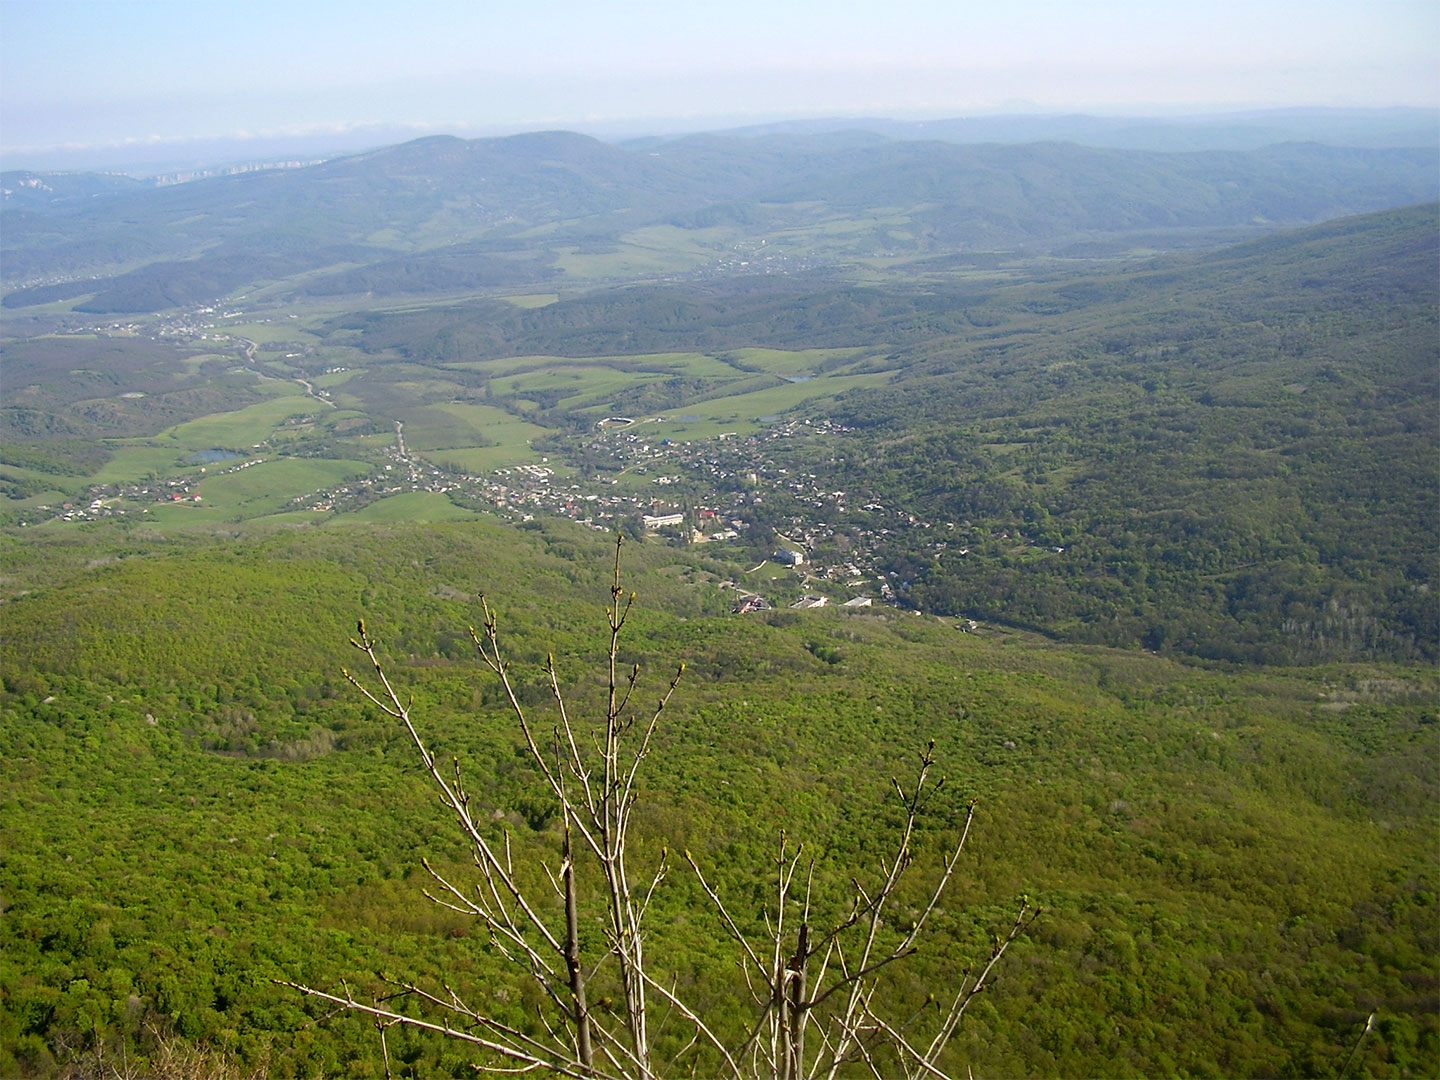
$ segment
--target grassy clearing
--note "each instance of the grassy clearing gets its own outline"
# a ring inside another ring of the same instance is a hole
[[[395,445],[396,439],[393,430],[384,432],[378,432],[356,436],[349,436],[339,439],[343,444],[373,452],[382,451],[385,447]]]
[[[430,492],[407,492],[371,503],[359,510],[332,518],[330,522],[338,525],[395,522],[419,523],[471,519],[480,516],[457,506],[442,494]]]
[[[260,344],[295,340],[298,334],[303,333],[300,327],[296,325],[297,320],[286,320],[280,323],[268,320],[261,322],[239,323],[228,324],[224,327],[226,331],[238,337],[243,337]]]
[[[484,369],[498,375],[508,373],[524,374],[536,369],[550,371],[565,368],[592,369],[598,367],[610,368],[625,374],[635,374],[637,368],[642,368],[641,375],[650,373],[705,378],[726,378],[748,373],[788,377],[817,375],[840,370],[858,361],[874,355],[874,350],[861,347],[799,350],[789,350],[747,347],[716,353],[678,352],[595,357],[582,359],[547,356],[530,356],[454,365],[471,369]]]
[[[327,512],[318,512],[311,510],[293,510],[252,518],[247,521],[247,525],[252,526],[274,525],[290,527],[299,526],[313,526],[318,525],[334,516]]]
[[[340,485],[350,479],[368,474],[371,466],[359,461],[315,459],[275,459],[231,473],[206,477],[199,487],[205,506],[217,509],[222,513],[248,518],[277,511],[295,495]]]
[[[230,413],[214,414],[178,425],[162,435],[180,446],[196,451],[215,447],[251,447],[263,442],[289,417],[312,414],[319,405],[292,384],[277,383],[286,388],[284,395]]]
[[[324,374],[311,379],[312,384],[318,388],[329,389],[340,386],[356,376],[364,373],[364,369],[354,369],[346,371]]]
[[[784,250],[793,247],[796,251],[817,254],[829,253],[833,250],[844,250],[856,243],[881,247],[902,243],[913,236],[913,213],[916,208],[879,207],[861,217],[841,216],[826,212],[823,220],[780,231],[771,237],[767,246]],[[820,204],[814,204],[818,211]]]
[[[782,582],[791,582],[796,579],[795,572],[779,563],[772,560],[766,560],[763,564],[745,574],[743,579],[746,586],[755,587]]]
[[[821,376],[802,383],[790,383],[753,391],[691,403],[672,411],[656,426],[665,437],[677,437],[682,426],[688,429],[690,438],[701,437],[707,430],[701,425],[707,421],[717,427],[710,435],[725,431],[751,432],[761,426],[760,418],[780,415],[810,401],[821,399],[831,399],[848,390],[881,385],[890,377],[885,372],[848,376]]]
[[[702,264],[713,260],[725,248],[719,230],[700,231],[684,229],[671,225],[656,225],[638,229],[624,235],[621,241],[628,247],[676,258],[698,259]]]
[[[503,445],[524,446],[530,439],[547,433],[547,429],[520,419],[503,409],[495,406],[457,403],[450,403],[436,408],[462,419],[485,437],[489,441]]]
[[[401,412],[405,425],[404,435],[407,448],[422,453],[446,449],[463,448],[487,444],[491,441],[473,424],[467,419],[439,406],[410,407]]]
[[[502,297],[504,301],[522,309],[536,309],[558,302],[560,295],[552,293],[544,294],[531,294]]]
[[[34,495],[18,500],[6,500],[4,506],[6,510],[19,511],[42,507],[49,508],[73,499],[79,492],[78,488],[72,491],[65,491],[58,489],[50,489],[41,491]]]
[[[638,366],[643,366],[647,373],[701,377],[734,377],[737,373],[735,368],[715,355],[707,353],[685,352],[659,353],[598,357],[588,362],[603,364],[625,372],[631,371]]]
[[[217,508],[191,502],[174,503],[153,503],[129,509],[128,518],[163,531],[182,531],[190,529],[209,529],[229,523],[224,512]]]
[[[615,396],[640,384],[656,381],[664,376],[623,372],[601,365],[571,365],[509,376],[496,381],[497,389],[506,394],[530,395],[538,392],[546,394],[559,393],[558,403],[565,408],[602,408]]]
[[[702,268],[714,260],[716,252],[690,244],[678,249],[664,246],[646,234],[651,230],[641,230],[638,244],[625,239],[614,252],[588,254],[572,251],[559,255],[555,264],[569,279],[602,281],[620,278],[645,278],[664,273],[683,272]]]
[[[688,442],[714,438],[723,434],[752,431],[760,425],[728,418],[702,418],[686,412],[681,416],[671,416],[662,421],[664,428],[663,437],[679,442]]]
[[[813,375],[827,369],[833,370],[865,355],[870,351],[863,348],[812,349],[795,351],[761,348],[741,348],[728,352],[741,364],[756,367],[768,373],[784,376]]]
[[[430,452],[426,455],[428,459],[446,468],[474,475],[483,475],[495,469],[526,463],[539,463],[542,455],[526,444],[477,448],[457,449]]]
[[[59,478],[55,474],[36,469],[0,462],[0,480],[15,482],[29,481],[34,482],[68,484],[78,482],[77,478]]]
[[[736,378],[743,374],[736,367],[717,356],[698,354],[669,354],[674,357],[676,365],[676,374],[699,378]]]
[[[191,452],[172,446],[157,446],[148,440],[137,445],[111,445],[113,455],[109,461],[86,480],[87,484],[97,485],[131,483],[140,481],[151,475],[162,477],[185,469],[185,464]]]
[[[648,374],[655,375],[690,375],[706,377],[718,377],[735,374],[735,368],[710,354],[683,352],[585,357],[581,358],[550,355],[532,355],[460,362],[444,365],[456,369],[486,371],[493,376],[520,375],[539,370],[552,370],[560,368],[610,368],[632,376]]]
[[[503,463],[535,460],[529,445],[530,440],[546,433],[547,429],[520,419],[503,409],[493,406],[453,402],[407,412],[405,433],[407,446],[439,461],[443,454],[455,451],[502,450]]]
[[[422,378],[358,384],[351,388],[358,394],[364,395],[371,413],[382,416],[390,415],[388,411],[399,403],[422,404],[448,399],[465,392],[464,386],[443,378],[427,378]]]
[[[202,366],[217,360],[231,362],[236,359],[232,353],[202,353],[193,355],[183,355],[177,358],[179,366],[189,375],[194,375],[198,374]]]

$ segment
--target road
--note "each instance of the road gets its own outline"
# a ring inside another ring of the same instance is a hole
[[[256,357],[257,346],[254,341],[240,337],[234,338],[240,345],[244,353],[246,360],[260,378],[281,381],[285,381],[282,377],[271,375],[264,371]],[[308,396],[333,408],[339,408],[335,403],[317,393],[312,384],[303,378],[295,376],[289,380],[299,383],[304,389]]]

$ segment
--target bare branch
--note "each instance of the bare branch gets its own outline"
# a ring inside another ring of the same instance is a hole
[[[768,970],[730,915],[718,893],[706,880],[696,861],[687,849],[684,856],[694,872],[702,887],[714,906],[730,936],[740,944],[751,962],[762,977],[768,976]]]
[[[537,859],[543,883],[516,872],[510,832],[476,822],[458,759],[443,772],[412,719],[413,702],[401,699],[362,620],[352,641],[371,667],[364,678],[344,672],[366,701],[404,726],[435,789],[471,846],[477,876],[468,888],[421,860],[438,889],[423,893],[442,908],[483,921],[493,952],[533,981],[546,1000],[533,1017],[544,1030],[528,1035],[471,1006],[448,984],[440,994],[401,982],[395,997],[412,997],[422,1012],[458,1017],[460,1027],[356,1001],[347,987],[342,996],[283,982],[303,994],[370,1017],[379,1031],[388,1072],[387,1029],[398,1023],[468,1042],[496,1058],[476,1068],[492,1073],[544,1072],[593,1080],[651,1080],[664,1070],[652,1061],[652,1018],[673,1046],[667,1065],[719,1063],[729,1077],[772,1075],[778,1080],[813,1080],[859,1064],[878,1078],[897,1064],[911,1080],[943,1080],[937,1062],[973,999],[985,990],[1001,957],[1038,915],[1024,899],[1007,933],[998,936],[978,972],[968,971],[946,1006],[917,1009],[901,1022],[878,1015],[882,971],[913,954],[956,869],[976,816],[973,802],[967,809],[959,838],[943,851],[938,874],[906,928],[887,925],[887,913],[913,861],[917,821],[946,785],[933,777],[934,742],[925,747],[911,781],[890,780],[902,814],[898,831],[865,884],[852,877],[850,903],[836,918],[817,911],[817,867],[806,861],[803,891],[796,884],[805,848],[782,835],[770,874],[771,897],[753,931],[742,927],[688,850],[683,853],[724,932],[741,950],[737,966],[756,1008],[743,1036],[730,1043],[647,954],[646,920],[670,869],[667,848],[650,873],[633,880],[629,860],[642,766],[686,668],[681,663],[648,716],[631,711],[642,681],[639,665],[620,670],[621,637],[637,599],[621,585],[621,539],[617,534],[608,605],[603,714],[586,721],[571,710],[553,653],[540,668],[556,712],[547,743],[521,700],[501,640],[496,613],[482,595],[483,627],[469,631],[478,654],[494,676],[560,822],[558,864]],[[613,961],[621,1001],[592,1003],[591,979]],[[603,912],[603,948],[584,948],[582,926],[593,910]],[[689,1027],[676,1041],[671,1023]],[[599,890],[587,903],[583,889]]]
[[[285,980],[271,980],[277,984],[288,987],[304,995],[340,1005],[343,1009],[368,1015],[379,1019],[441,1034],[447,1037],[482,1047],[509,1059],[523,1063],[528,1067],[517,1071],[529,1071],[540,1067],[577,1080],[623,1080],[618,1075],[593,1071],[587,1072],[577,1070],[568,1062],[557,1057],[543,1056],[445,1024],[439,1024],[358,1002],[350,994],[343,997]],[[493,1070],[482,1065],[476,1067],[486,1071],[516,1071],[512,1070]]]

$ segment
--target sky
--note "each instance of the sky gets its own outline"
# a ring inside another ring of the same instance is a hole
[[[1011,111],[1155,114],[1274,107],[1440,105],[1440,0],[1142,0],[702,0],[523,0],[231,0],[0,0],[0,167],[57,167],[103,150],[162,148],[287,137],[316,139],[375,128],[472,136],[535,129],[693,130],[805,117],[846,115],[927,118]]]

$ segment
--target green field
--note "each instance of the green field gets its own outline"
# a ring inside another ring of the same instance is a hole
[[[312,384],[318,388],[329,389],[342,385],[353,378],[364,373],[364,369],[353,369],[346,371],[319,375],[310,380]]]
[[[292,416],[311,415],[325,406],[308,397],[295,384],[277,383],[276,398],[228,413],[212,415],[178,425],[162,435],[183,447],[197,451],[216,447],[241,448],[258,446],[271,436],[279,425]]]
[[[492,448],[512,450],[519,453],[528,453],[530,440],[547,433],[548,429],[521,419],[499,407],[452,402],[435,408],[431,411],[443,413],[466,425],[483,443],[494,444]],[[407,443],[409,439],[409,428],[407,424]]]
[[[820,376],[804,382],[787,383],[758,390],[689,403],[672,412],[656,426],[667,436],[679,434],[682,428],[692,432],[692,437],[734,430],[743,434],[762,427],[762,418],[779,416],[808,403],[815,404],[830,400],[847,390],[884,385],[890,378],[885,372],[852,376],[834,375]],[[712,431],[684,417],[711,422]]]
[[[542,455],[528,446],[523,444],[476,448],[443,450],[430,453],[427,457],[446,468],[473,475],[484,475],[495,469],[521,464],[535,464],[540,462]]]
[[[688,352],[640,353],[629,355],[607,355],[579,358],[550,355],[531,355],[449,363],[443,366],[466,370],[483,370],[493,375],[572,368],[611,367],[623,371],[715,378],[733,378],[753,371],[784,376],[814,374],[825,368],[831,369],[874,353],[870,348],[836,348],[795,350],[741,347],[716,353]],[[726,361],[731,357],[739,366]]]
[[[207,476],[199,486],[205,509],[244,518],[258,516],[278,510],[295,495],[333,487],[370,473],[371,467],[364,462],[320,459],[274,459],[230,473]]]
[[[48,509],[73,497],[75,493],[56,488],[34,490],[34,493],[23,498],[10,500],[6,507],[11,510],[27,510],[43,507]],[[21,514],[18,519],[24,521],[25,515]]]
[[[597,254],[586,254],[573,251],[562,253],[555,262],[568,279],[584,283],[600,283],[631,276],[646,277],[680,268],[653,253],[632,249],[627,246],[618,250]]]
[[[205,531],[218,525],[230,523],[232,519],[219,507],[184,501],[179,503],[167,502],[156,502],[130,508],[130,519],[140,521],[152,528],[181,532],[189,530]]]
[[[376,523],[424,523],[473,519],[478,515],[453,504],[445,495],[431,492],[408,492],[388,497],[371,503],[358,510],[333,519],[337,525],[358,525]]]
[[[606,366],[583,364],[572,361],[553,365],[546,368],[498,378],[493,381],[499,392],[522,397],[553,396],[557,405],[568,409],[607,408],[606,404],[598,399],[609,399],[642,383],[658,381],[663,376],[646,374],[642,375],[619,371]]]
[[[247,520],[246,525],[253,527],[278,526],[289,528],[300,526],[316,526],[334,518],[329,512],[318,512],[311,510],[292,510],[271,514],[267,514]]]
[[[850,389],[880,385],[888,376],[882,372],[851,375],[824,372],[826,368],[843,370],[848,362],[870,354],[862,349],[775,350],[742,348],[731,353],[745,370],[707,353],[642,354],[630,357],[607,356],[578,360],[553,357],[526,357],[455,365],[491,371],[493,391],[511,398],[552,400],[558,408],[600,416],[615,411],[636,411],[626,400],[649,386],[664,394],[665,406],[646,405],[638,411],[649,414],[664,413],[669,423],[679,414],[695,418],[687,422],[696,437],[732,430],[741,423],[750,431],[759,418],[787,412],[808,401],[831,398]],[[670,394],[670,380],[678,378],[706,380],[688,394],[682,389],[677,397]],[[801,380],[778,386],[767,385],[776,376]],[[698,422],[709,422],[709,427],[697,427]]]
[[[179,358],[179,362],[183,368],[192,374],[197,374],[204,365],[218,360],[231,363],[235,361],[234,353],[201,353],[190,356],[183,356]]]
[[[731,351],[730,355],[743,364],[755,366],[769,373],[784,375],[798,375],[817,374],[823,369],[833,369],[870,354],[871,350],[861,348],[847,349],[822,349],[788,350],[753,348],[740,348]]]
[[[396,412],[403,418],[405,443],[408,450],[421,453],[437,450],[485,445],[492,441],[466,417],[455,414],[452,407],[436,406],[408,407]]]
[[[297,325],[298,321],[280,318],[261,321],[228,321],[224,324],[225,330],[239,338],[245,338],[255,342],[259,345],[276,342],[285,342],[294,340],[302,334],[301,327]],[[283,354],[275,353],[259,353],[261,357],[275,358]]]
[[[6,482],[63,484],[70,486],[78,482],[75,478],[66,478],[62,479],[51,473],[37,469],[0,462],[0,481]]]
[[[212,448],[210,444],[178,450],[176,446],[156,446],[149,439],[132,443],[112,444],[112,458],[100,469],[87,479],[89,484],[104,485],[136,482],[152,474],[161,477],[188,470],[187,464],[193,450]]]
[[[558,294],[550,293],[530,294],[503,297],[506,302],[523,309],[533,309],[547,306],[560,300]]]
[[[628,234],[618,240],[613,249],[600,253],[588,253],[581,250],[572,250],[559,255],[555,263],[567,278],[579,281],[606,281],[621,278],[642,278],[665,273],[680,273],[703,268],[715,260],[717,252],[708,245],[695,243],[688,231],[666,226],[658,226]]]
[[[546,433],[547,429],[520,419],[500,407],[457,402],[449,403],[405,411],[405,437],[407,448],[420,452],[459,450],[474,448],[507,447],[526,454],[530,439]]]

